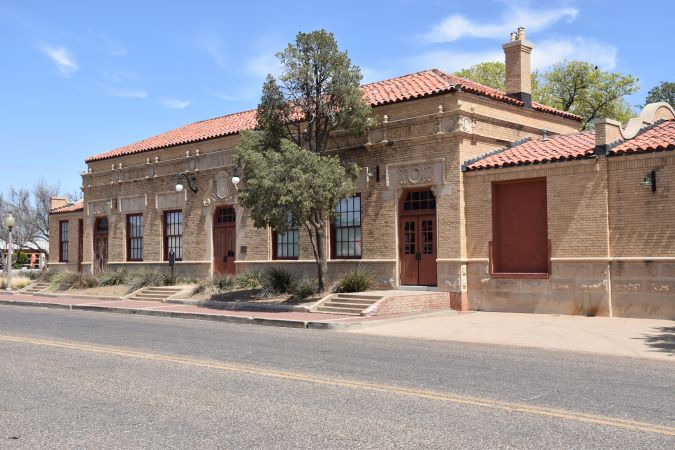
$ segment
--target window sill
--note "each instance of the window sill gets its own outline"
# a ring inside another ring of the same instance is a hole
[[[503,279],[548,279],[551,275],[547,273],[492,273],[491,276],[492,278]]]

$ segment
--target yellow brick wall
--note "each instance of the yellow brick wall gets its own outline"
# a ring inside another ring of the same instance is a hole
[[[552,257],[580,257],[607,256],[606,176],[604,159],[594,159],[589,161],[579,161],[548,164],[537,166],[508,168],[465,173],[465,186],[464,199],[466,207],[467,258],[488,258],[488,242],[492,240],[492,182],[544,177],[547,181],[548,236],[552,243]]]
[[[613,256],[626,257],[675,256],[675,166],[672,151],[642,155],[609,157],[608,161],[610,169],[609,190],[610,218],[611,233],[610,237]],[[640,185],[645,175],[653,170],[656,170],[657,190],[653,193],[650,188],[645,188]]]
[[[81,213],[64,213],[62,214],[50,215],[49,220],[49,265],[51,269],[58,270],[65,270],[76,271],[78,270],[79,234],[78,222],[81,217]],[[67,264],[59,262],[59,248],[60,240],[59,227],[61,221],[68,221],[69,225],[69,256]]]

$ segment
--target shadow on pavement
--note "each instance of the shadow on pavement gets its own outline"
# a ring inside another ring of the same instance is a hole
[[[659,334],[643,336],[643,338],[649,346],[655,351],[668,353],[673,356],[675,356],[675,326],[671,327],[664,327],[654,328]]]

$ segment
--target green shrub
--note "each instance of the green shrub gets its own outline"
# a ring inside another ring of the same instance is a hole
[[[128,277],[128,273],[125,268],[121,268],[114,271],[110,270],[106,270],[98,273],[97,277],[101,286],[113,286],[124,285],[126,282]]]
[[[299,300],[303,300],[317,293],[318,289],[318,283],[316,280],[304,279],[296,282],[292,290],[292,294],[294,298]]]
[[[220,294],[230,292],[235,289],[235,279],[229,275],[220,275],[200,282],[192,291],[193,295],[199,294],[212,295]]]
[[[83,289],[95,287],[99,285],[98,279],[94,276],[92,274],[86,273],[81,274],[68,271],[60,272],[53,275],[50,280],[50,289],[58,291],[64,291],[72,289]]]
[[[264,283],[264,287],[270,291],[277,293],[291,293],[298,280],[298,275],[292,271],[279,267],[272,267],[266,272]]]
[[[50,289],[58,291],[63,291],[68,290],[74,288],[79,284],[80,274],[68,271],[62,271],[64,272],[57,273],[52,276],[50,282]]]
[[[155,286],[164,286],[170,284],[170,276],[163,272],[157,269],[150,271],[140,271],[131,273],[125,284],[128,288],[128,292],[132,292],[144,287]]]
[[[258,289],[262,287],[263,275],[263,271],[259,269],[258,270],[252,269],[253,270],[248,270],[241,274],[237,276],[235,280],[235,284],[237,288],[246,289]]]
[[[23,252],[19,252],[15,257],[16,258],[14,264],[13,262],[13,267],[16,268],[20,268],[24,266],[27,266],[30,262],[30,258],[27,254]]]
[[[333,285],[331,290],[336,293],[361,292],[371,289],[374,283],[374,276],[371,272],[361,265],[360,265],[353,269],[349,270],[343,273],[337,281]]]
[[[79,280],[74,289],[82,289],[93,288],[99,286],[99,280],[93,275],[89,273],[82,273]]]

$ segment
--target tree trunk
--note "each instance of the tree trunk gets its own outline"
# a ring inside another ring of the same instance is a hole
[[[322,225],[305,223],[306,230],[307,230],[314,254],[317,267],[317,277],[319,292],[323,292],[325,288],[326,275],[327,271],[327,261],[324,241],[325,243],[325,227]]]
[[[325,246],[325,226],[321,226],[317,228],[316,227],[315,232],[318,252],[317,265],[317,271],[319,292],[323,292],[325,290],[325,286],[327,270],[327,260]]]

